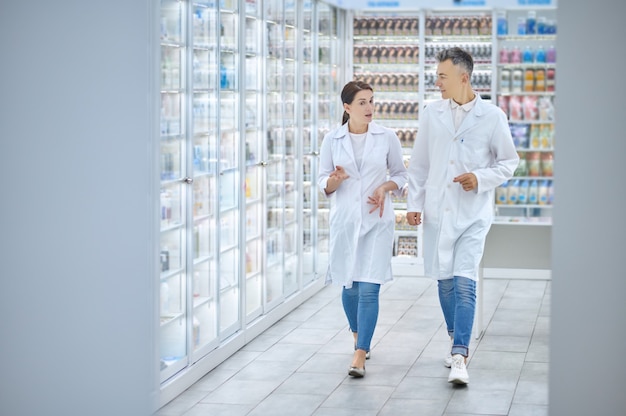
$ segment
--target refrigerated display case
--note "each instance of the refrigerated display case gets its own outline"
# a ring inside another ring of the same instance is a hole
[[[317,232],[318,222],[317,187],[311,176],[317,168],[318,131],[330,126],[331,102],[337,100],[337,51],[337,9],[317,2],[235,0],[222,2],[161,0],[161,133],[159,139],[161,166],[159,174],[161,190],[159,236],[161,257],[160,288],[160,323],[161,391],[163,404],[193,382],[201,371],[210,371],[230,348],[233,352],[257,335],[260,328],[275,322],[296,306],[293,302],[318,290],[319,269],[326,270],[319,256]]]

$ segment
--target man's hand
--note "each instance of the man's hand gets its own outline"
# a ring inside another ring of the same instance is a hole
[[[417,225],[421,224],[421,212],[407,212],[407,213],[406,217],[409,224],[413,226],[417,226]]]
[[[462,187],[464,191],[470,191],[476,189],[478,184],[476,176],[471,172],[469,173],[465,173],[454,178],[452,182],[459,183]]]

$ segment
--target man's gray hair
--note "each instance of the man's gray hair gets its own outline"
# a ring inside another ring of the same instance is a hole
[[[437,62],[443,62],[447,60],[451,60],[453,65],[459,66],[471,77],[473,69],[473,59],[471,55],[466,51],[461,48],[457,47],[453,47],[439,51],[436,55]]]

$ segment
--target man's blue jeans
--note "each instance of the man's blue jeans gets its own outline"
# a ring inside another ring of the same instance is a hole
[[[377,321],[379,309],[379,300],[380,284],[361,282],[353,282],[352,287],[348,289],[344,287],[342,293],[342,303],[351,331],[357,333],[357,338],[356,349],[362,349],[369,353],[371,341],[373,336]]]
[[[448,334],[453,338],[452,355],[456,354],[460,354],[466,357],[469,355],[469,346],[474,320],[476,300],[476,282],[466,277],[455,276],[450,279],[438,280],[438,285],[439,299],[447,327]]]

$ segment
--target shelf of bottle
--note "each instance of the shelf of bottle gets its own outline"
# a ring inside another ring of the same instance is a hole
[[[193,299],[193,308],[196,309],[200,307],[205,305],[213,300],[213,297],[199,296],[194,296]]]
[[[525,119],[510,119],[508,120],[509,124],[526,124],[530,125],[539,124],[556,124],[555,120],[548,119],[542,120],[544,119],[535,119],[531,120]],[[538,149],[528,149],[531,150],[540,150]],[[521,150],[523,149],[519,149],[517,150]]]
[[[474,67],[473,71],[481,71],[491,70],[493,65],[492,61],[490,60],[475,60],[474,63]],[[432,58],[427,58],[429,57],[425,58],[425,64],[423,64],[427,67],[434,67],[438,65],[438,63],[434,57]]]
[[[535,180],[539,181],[548,180],[554,180],[554,176],[531,176],[527,175],[521,176],[514,176],[508,181],[519,180]]]
[[[160,317],[160,326],[162,327],[167,325],[178,320],[178,319],[183,317],[185,315],[182,313],[169,313],[167,314],[161,314]]]
[[[508,216],[502,216],[498,215],[494,217],[493,224],[498,225],[518,225],[541,226],[552,226],[552,217],[530,217]]]
[[[555,91],[522,91],[508,92],[498,91],[496,94],[499,96],[542,96],[551,97],[555,96]]]
[[[530,63],[498,63],[496,67],[503,68],[519,68],[524,69],[528,68],[530,69],[535,68],[556,69],[556,63],[529,62]]]
[[[554,205],[550,204],[500,204],[496,203],[495,206],[496,210],[503,209],[552,209]]]
[[[397,62],[390,61],[386,62],[353,62],[354,72],[358,72],[359,69],[367,68],[370,73],[374,69],[379,71],[383,70],[387,70],[388,72],[401,73],[405,73],[409,70],[412,70],[411,73],[415,72],[418,65],[418,61],[412,62],[405,61],[403,62]],[[405,71],[399,71],[398,69],[399,67],[405,69]]]
[[[492,35],[429,35],[425,37],[425,42],[463,42],[475,44],[478,43],[492,43]]]
[[[541,35],[498,35],[497,38],[500,41],[556,41],[556,34],[545,34]]]
[[[416,35],[353,35],[354,42],[354,46],[366,46],[370,44],[381,45],[401,46],[404,45],[419,45],[419,38],[416,33]]]

